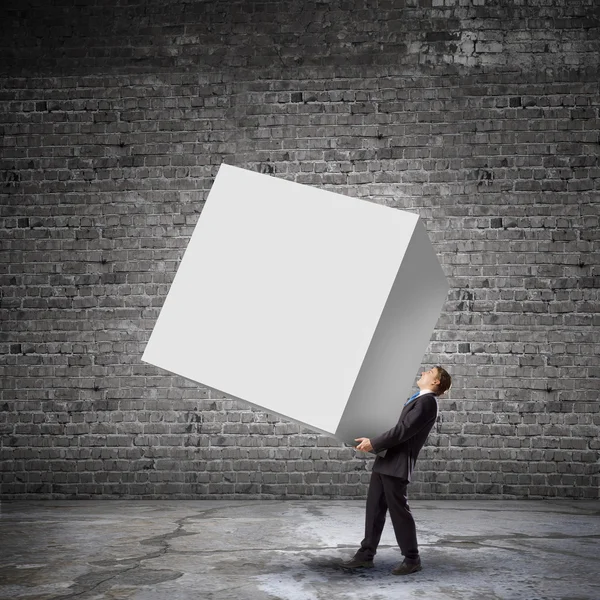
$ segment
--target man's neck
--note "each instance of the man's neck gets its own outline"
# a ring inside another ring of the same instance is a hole
[[[420,391],[419,395],[422,395],[427,393],[431,393],[437,396],[436,392],[428,388],[421,388]]]

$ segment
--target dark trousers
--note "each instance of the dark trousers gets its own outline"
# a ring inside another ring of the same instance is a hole
[[[361,543],[361,547],[356,556],[363,560],[372,560],[375,555],[385,523],[386,513],[389,509],[390,516],[398,545],[407,563],[418,562],[419,558],[415,523],[407,501],[407,488],[408,482],[400,478],[372,472],[369,486],[366,509],[365,532],[365,537]]]

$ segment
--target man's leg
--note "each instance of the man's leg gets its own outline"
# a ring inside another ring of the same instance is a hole
[[[402,479],[390,476],[382,475],[381,478],[396,539],[407,564],[415,565],[420,563],[415,523],[407,501],[407,490],[408,482]]]
[[[362,560],[373,560],[383,531],[388,506],[382,481],[382,476],[378,473],[372,472],[369,486],[366,506],[365,529],[365,538],[362,540],[360,550],[356,553],[356,557]]]

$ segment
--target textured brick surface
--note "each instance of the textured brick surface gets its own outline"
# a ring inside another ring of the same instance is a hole
[[[59,497],[360,496],[365,494],[371,464],[336,442],[142,364],[139,359],[221,161],[421,214],[452,287],[423,364],[444,364],[454,376],[453,390],[442,402],[439,422],[422,453],[412,495],[424,497],[599,497],[600,364],[598,339],[600,144],[600,12],[594,0],[402,0],[307,2],[134,1],[46,2],[21,2],[1,8],[0,62],[1,324],[0,459],[3,497]]]

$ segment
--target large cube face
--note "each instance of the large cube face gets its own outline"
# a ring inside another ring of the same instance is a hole
[[[447,282],[418,215],[222,164],[220,168],[143,355],[146,362],[349,443],[359,436],[375,436],[396,423],[447,294]]]

